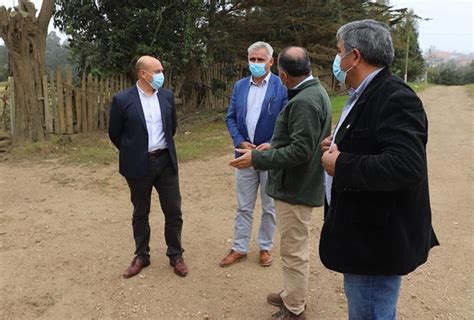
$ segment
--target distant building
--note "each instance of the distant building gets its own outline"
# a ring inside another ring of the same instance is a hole
[[[474,53],[465,54],[456,52],[452,52],[437,50],[433,48],[424,53],[424,58],[428,66],[435,66],[441,63],[444,63],[448,61],[454,61],[457,65],[462,66],[469,65],[474,59]]]

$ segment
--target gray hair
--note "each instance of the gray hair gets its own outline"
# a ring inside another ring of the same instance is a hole
[[[378,66],[389,66],[392,62],[394,58],[394,50],[389,28],[386,24],[374,20],[368,19],[366,20],[354,21],[346,24],[339,28],[336,35],[336,40],[341,40],[347,53],[348,52],[357,48],[360,52],[363,59],[371,65]]]
[[[273,57],[273,53],[274,51],[270,44],[266,43],[268,42],[259,41],[252,44],[248,47],[248,54],[258,49],[265,48],[267,52],[267,54],[270,59]]]

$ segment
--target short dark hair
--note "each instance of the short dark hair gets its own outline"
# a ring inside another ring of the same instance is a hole
[[[311,67],[311,63],[308,51],[304,48],[300,47],[293,47],[285,47],[280,53],[278,57],[278,67],[285,71],[288,75],[292,77],[309,76],[312,70]]]

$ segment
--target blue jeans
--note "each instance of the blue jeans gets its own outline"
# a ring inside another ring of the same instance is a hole
[[[376,276],[364,275],[344,274],[344,288],[348,303],[348,316],[349,320],[396,320],[396,307],[400,289],[401,280],[401,276]]]
[[[235,174],[236,178],[237,206],[234,230],[234,244],[232,249],[240,253],[247,253],[249,250],[249,244],[251,237],[253,221],[253,214],[257,198],[258,189],[260,186],[260,194],[262,205],[262,212],[257,241],[260,250],[271,250],[273,243],[273,238],[276,226],[275,208],[273,199],[266,194],[265,190],[267,179],[267,172],[253,169],[254,168],[247,168],[245,169],[237,169]]]

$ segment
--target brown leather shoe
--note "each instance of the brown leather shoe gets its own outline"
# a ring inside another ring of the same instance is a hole
[[[170,264],[173,268],[174,269],[174,273],[179,276],[184,277],[188,274],[188,270],[186,265],[182,257],[178,257],[173,259],[171,257],[170,260]]]
[[[273,320],[306,320],[306,317],[303,310],[302,314],[296,315],[291,312],[285,307],[281,307],[279,311],[273,314],[271,318]]]
[[[261,250],[260,253],[260,265],[266,267],[271,266],[272,262],[273,262],[273,258],[270,252],[271,251],[265,250]]]
[[[226,267],[229,266],[246,258],[247,256],[247,254],[243,254],[233,250],[230,250],[229,254],[218,264],[222,267]]]
[[[278,292],[280,293],[276,293],[268,294],[267,297],[267,302],[272,305],[279,307],[284,307],[284,304],[281,294],[283,291]]]
[[[135,256],[127,270],[123,273],[123,277],[125,278],[129,278],[134,276],[139,273],[144,268],[150,265],[150,260],[137,256]]]

